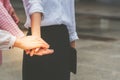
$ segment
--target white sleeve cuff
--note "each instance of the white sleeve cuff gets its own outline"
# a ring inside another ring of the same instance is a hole
[[[78,39],[79,39],[79,38],[76,32],[75,32],[71,34],[70,35],[70,42],[74,41]]]
[[[11,39],[9,44],[7,45],[9,45],[9,49],[11,49],[13,46],[16,40],[16,37],[12,36],[11,35]]]
[[[0,50],[7,50],[11,48],[13,47],[11,46],[13,46],[16,39],[16,37],[15,37],[8,32],[3,30],[0,30]]]

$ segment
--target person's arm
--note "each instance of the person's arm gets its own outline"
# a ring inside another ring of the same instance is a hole
[[[16,13],[13,7],[11,7],[9,11],[9,13],[17,25],[18,25],[19,21],[20,22],[19,18]]]
[[[3,0],[4,7],[5,7],[8,12],[9,10],[12,6],[10,2],[10,0]]]
[[[19,19],[13,7],[10,2],[10,0],[4,0],[4,5],[6,9],[11,16],[17,25],[19,23]]]
[[[49,45],[47,44],[41,43],[44,41],[42,39],[37,37],[31,36],[27,36],[20,38],[16,38],[15,43],[14,41],[13,47],[17,47],[25,50],[28,50],[36,48],[49,48]]]
[[[11,48],[14,43],[16,39],[16,37],[12,36],[9,32],[2,30],[0,30],[0,50],[7,50]]]
[[[41,19],[42,14],[38,12],[34,13],[31,15],[31,24],[32,36],[41,37],[41,31],[40,27],[41,23],[40,25]]]
[[[11,16],[17,25],[20,21],[13,7],[10,2],[10,0],[6,0],[6,7],[8,8],[8,12]]]
[[[19,38],[18,37],[14,43],[13,47],[17,47],[25,50],[26,51],[28,52],[25,54],[30,54],[30,56],[33,56],[33,54],[35,55],[39,55],[39,56],[47,54],[52,54],[53,52],[53,50],[52,49],[48,49],[49,47],[49,45],[44,42],[45,41],[40,38],[32,36],[27,36],[25,37]],[[31,55],[31,51],[35,51],[33,50],[35,49],[38,48],[39,49],[40,48],[39,52],[36,53],[38,54],[33,53]],[[45,49],[47,50],[44,50]]]
[[[75,16],[75,9],[74,0],[70,0],[68,4],[69,4],[69,8],[70,12],[69,14],[71,22],[71,25],[67,26],[69,32],[70,38],[69,36],[70,40],[70,43],[71,47],[75,48],[76,44],[75,46],[75,42],[78,38],[79,39],[76,31],[76,27]]]
[[[40,30],[41,26],[41,20],[44,14],[43,8],[42,5],[42,0],[23,0],[24,7],[26,11],[26,13],[30,18],[31,23],[29,24],[31,24],[30,28],[31,26],[32,36],[34,36],[38,37],[42,39],[41,36],[41,28]],[[37,49],[28,50],[28,54],[29,52],[30,56],[37,55],[42,55],[49,54],[53,52],[54,51],[47,48],[35,48]],[[46,45],[46,43],[43,39],[43,43],[45,43]]]
[[[40,26],[41,22],[42,14],[38,12],[36,12],[32,14],[31,17],[31,31],[32,29],[31,33],[32,31],[32,36],[34,36],[42,39],[41,36],[41,27]],[[41,56],[44,55],[53,53],[53,50],[52,49],[48,49],[49,47],[48,48],[44,47],[42,47],[33,49],[32,50],[30,53],[30,56],[37,55]],[[42,42],[46,44],[48,44],[43,40]]]
[[[13,35],[17,37],[21,37],[24,36],[23,32],[22,32],[14,21],[5,8],[1,3],[0,6],[0,29],[5,30],[9,32]]]
[[[47,44],[41,43],[44,41],[41,39],[36,37],[30,36],[26,36],[21,38],[17,38],[12,35],[8,32],[4,30],[0,30],[0,50],[7,50],[13,48],[11,47],[16,47],[26,50],[30,49],[43,47],[48,48],[49,48],[49,45]]]
[[[41,20],[43,16],[44,12],[42,5],[43,1],[42,3],[42,0],[23,0],[24,7],[26,11],[26,13],[30,18],[30,23],[31,21],[30,25],[31,24],[30,26],[32,31],[32,35],[35,36],[41,37],[40,27],[41,25]]]
[[[39,0],[35,0],[33,1],[28,1],[29,3],[29,8],[27,8],[27,9],[29,13],[28,14],[30,15],[31,23],[31,28],[32,36],[38,37],[42,39],[41,36],[42,32],[41,34],[41,22],[44,12],[42,6],[41,7],[42,1],[41,0],[37,1]],[[35,48],[37,49],[32,49],[32,51],[30,53],[31,56],[36,55],[41,55],[39,56],[49,54],[53,53],[53,50],[46,48]],[[48,43],[44,41],[43,41],[43,43]]]

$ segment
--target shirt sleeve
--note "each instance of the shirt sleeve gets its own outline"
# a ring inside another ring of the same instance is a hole
[[[69,4],[69,9],[70,7],[69,11],[70,10],[69,12],[71,13],[67,13],[70,15],[71,21],[71,25],[69,25],[67,26],[69,31],[70,38],[70,42],[74,41],[75,40],[79,39],[77,34],[76,27],[75,14],[75,9],[74,0],[70,0],[68,4]],[[70,1],[71,1],[71,2],[70,3]]]
[[[13,35],[17,37],[23,37],[24,35],[24,33],[22,32],[14,21],[5,8],[1,3],[0,6],[0,29],[5,30],[9,32]]]
[[[44,13],[42,5],[42,0],[23,0],[24,6],[25,6],[28,13],[30,15],[36,12]]]
[[[9,11],[9,10],[12,6],[10,2],[10,0],[4,0],[4,5],[7,11]]]
[[[0,30],[0,50],[7,50],[11,48],[13,46],[16,39],[16,37],[15,37],[8,32],[3,30]]]

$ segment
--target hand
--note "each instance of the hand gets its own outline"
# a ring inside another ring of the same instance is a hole
[[[17,24],[18,24],[20,20],[19,19],[15,12],[14,8],[12,7],[9,9],[9,13],[15,22]]]
[[[73,42],[70,42],[70,46],[73,48],[75,48],[75,41],[71,41]]]
[[[35,48],[39,48],[48,49],[49,47],[49,46],[42,38],[38,38],[33,36],[24,36],[26,37],[18,38],[17,38],[13,46],[16,47],[26,50],[34,49]]]
[[[41,56],[49,54],[51,54],[55,51],[52,49],[44,49],[40,48],[42,49],[38,48],[37,48],[38,51],[37,52],[35,51],[36,49],[28,50],[26,50],[26,54],[30,54],[30,56],[37,55],[37,56]],[[38,50],[38,49],[39,49],[40,50]]]
[[[49,54],[51,54],[55,51],[52,49],[41,49],[37,52],[36,53],[35,55],[41,56]]]

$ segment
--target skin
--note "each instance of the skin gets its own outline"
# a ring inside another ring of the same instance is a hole
[[[27,52],[26,54],[32,53],[30,52],[37,48],[40,49],[38,48],[43,49],[38,51],[40,52],[36,52],[40,55],[41,53],[44,54],[42,53],[46,54],[50,54],[53,53],[53,50],[49,50],[48,47],[49,49],[49,45],[45,42],[43,41],[45,40],[32,36],[24,36],[26,37],[18,38],[17,38],[13,46],[13,47],[17,47],[23,49]],[[29,55],[32,56],[33,56],[33,52],[32,54]],[[42,50],[45,49],[47,50]],[[35,53],[35,52],[34,51],[34,53]]]
[[[74,48],[75,48],[76,44],[75,46],[75,41],[71,41],[73,42],[70,42],[70,46]]]
[[[40,21],[41,23],[42,13],[36,13],[38,12],[34,13],[30,16],[31,20],[31,28],[32,36],[38,37],[38,38],[42,39],[41,36],[41,28],[40,25],[41,25]],[[29,56],[38,55],[40,56],[48,54],[51,54],[55,51],[53,49],[45,48],[34,48],[36,49],[32,49],[31,51],[29,50],[28,52],[30,53],[27,53],[31,55]],[[47,42],[43,41],[41,42],[46,42],[44,43],[49,44]]]
[[[34,13],[31,15],[31,22],[32,36],[33,36],[41,38],[41,30],[40,27],[41,29],[40,25],[41,25],[40,21],[41,23],[42,13],[36,13],[38,12]],[[55,51],[52,49],[38,48],[34,49],[30,50],[32,51],[28,50],[27,53],[31,55],[29,56],[38,55],[40,56],[53,53]],[[71,47],[75,48],[75,41],[71,41],[73,42],[70,42]],[[44,42],[45,42],[45,41],[44,40]],[[47,42],[46,43],[47,45]]]
[[[30,56],[33,56],[33,54],[37,55],[41,55],[40,56],[45,54],[49,54],[53,53],[53,50],[52,49],[48,49],[49,47],[49,45],[41,38],[40,37],[41,33],[40,35],[40,27],[35,27],[37,28],[32,28],[32,36],[26,36],[21,38],[17,38],[13,46],[16,47],[23,49],[26,51],[26,54],[30,54]],[[16,14],[16,13],[13,7],[11,7],[8,12],[11,16],[17,25],[19,23],[19,19],[17,15]],[[30,25],[35,26],[39,26],[40,24],[38,21],[42,20],[39,18],[41,18],[40,15],[41,17],[40,13],[39,15],[34,14],[36,15],[32,15],[31,19],[32,17],[32,24]]]
[[[24,36],[26,37],[18,38],[17,38],[13,46],[13,47],[17,47],[22,49],[27,50],[35,48],[47,48],[45,49],[49,48],[49,45],[45,43],[47,42],[44,42],[44,40],[33,36]]]

